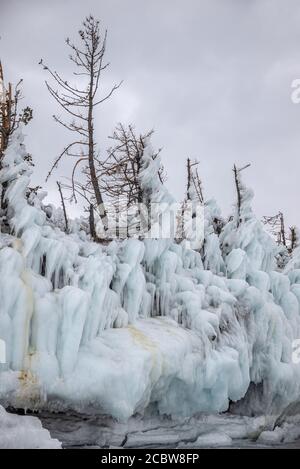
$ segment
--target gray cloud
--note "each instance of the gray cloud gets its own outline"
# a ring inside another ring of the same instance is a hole
[[[107,58],[112,64],[103,81],[104,92],[111,84],[124,78],[124,83],[116,95],[99,110],[97,117],[97,133],[100,149],[103,153],[107,145],[107,136],[118,121],[134,122],[139,130],[155,127],[155,144],[163,147],[163,160],[169,176],[166,184],[174,194],[181,198],[184,189],[185,158],[189,156],[200,160],[204,189],[208,196],[214,196],[227,214],[235,197],[231,170],[233,163],[242,164],[250,161],[252,165],[245,175],[246,182],[253,187],[256,195],[254,205],[257,215],[272,214],[280,209],[285,213],[289,224],[300,224],[298,209],[300,160],[300,106],[292,103],[290,97],[292,80],[300,76],[300,5],[298,1],[268,0],[153,0],[147,3],[136,0],[25,0],[0,0],[0,54],[8,79],[15,81],[23,76],[26,101],[34,108],[35,118],[28,130],[28,147],[37,162],[34,177],[36,182],[45,176],[53,159],[70,137],[52,121],[51,115],[58,109],[47,94],[44,84],[45,75],[37,65],[41,57],[68,77],[72,73],[63,40],[68,36],[74,37],[84,16],[91,13],[100,18],[109,31]],[[51,199],[58,200],[54,180],[46,185]],[[71,167],[66,161],[57,172],[58,179]]]

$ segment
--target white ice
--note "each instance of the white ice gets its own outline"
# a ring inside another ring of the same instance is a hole
[[[2,403],[33,408],[92,410],[104,412],[124,421],[137,412],[144,413],[150,406],[161,414],[186,417],[199,412],[218,412],[227,410],[230,404],[239,401],[240,411],[277,414],[290,403],[298,399],[300,388],[299,364],[293,362],[293,340],[300,338],[300,276],[296,259],[292,259],[284,271],[279,271],[276,262],[278,248],[251,210],[252,192],[243,186],[240,219],[237,227],[237,213],[223,228],[219,237],[217,230],[220,215],[214,200],[206,203],[204,222],[204,243],[201,249],[193,250],[170,239],[154,239],[117,241],[106,247],[93,243],[85,232],[83,222],[74,222],[68,235],[61,230],[61,215],[54,207],[44,206],[41,197],[28,200],[25,196],[31,171],[24,160],[25,150],[21,131],[16,133],[5,155],[0,176],[0,182],[9,184],[6,193],[12,235],[0,232],[0,339],[6,343],[6,360],[0,367],[0,398]],[[173,200],[157,178],[157,165],[146,151],[142,175],[145,192],[149,200],[171,204]]]
[[[0,405],[0,449],[61,449],[61,443],[57,440],[50,437],[49,431],[43,428],[41,423],[38,418],[29,416],[21,416],[7,413],[4,408]]]

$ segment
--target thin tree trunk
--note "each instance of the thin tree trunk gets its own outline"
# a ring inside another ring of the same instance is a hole
[[[190,196],[191,180],[191,163],[190,158],[187,158],[187,200],[190,200]]]
[[[280,212],[280,223],[281,229],[280,227],[281,233],[281,239],[284,246],[286,247],[286,243],[285,230],[284,217],[282,212]]]
[[[63,210],[65,222],[65,230],[67,234],[69,231],[68,220],[66,210],[65,204],[64,200],[60,183],[57,180],[57,184],[61,199],[61,202]]]
[[[237,226],[239,226],[241,219],[240,220],[241,202],[241,196],[239,180],[238,175],[238,170],[235,164],[233,170],[234,172],[235,182],[237,194],[237,199],[238,215]]]
[[[92,60],[90,78],[89,98],[88,119],[88,148],[89,146],[88,154],[88,158],[91,180],[97,204],[100,210],[100,216],[105,230],[107,227],[107,214],[105,209],[101,192],[99,186],[95,168],[94,155],[94,138],[93,115],[93,93],[94,81],[93,72],[94,74],[93,57]],[[93,216],[94,219],[94,213]]]
[[[94,209],[92,204],[90,204],[89,211],[89,220],[90,230],[90,234],[94,241],[97,241],[98,239],[96,232],[95,226],[94,213]]]
[[[296,242],[296,231],[295,227],[291,227],[290,229],[291,233],[291,244],[290,249],[291,253],[295,248]]]

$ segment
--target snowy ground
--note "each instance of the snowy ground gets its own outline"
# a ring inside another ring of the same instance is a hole
[[[247,447],[254,448],[300,448],[300,422],[298,418],[292,423],[285,423],[274,431],[265,430],[272,427],[274,421],[265,417],[244,417],[227,414],[204,416],[182,420],[177,420],[148,417],[144,418],[134,417],[125,424],[118,423],[109,417],[74,414],[44,414],[39,415],[45,428],[48,428],[52,436],[62,441],[63,447],[70,448],[185,448],[243,448]]]

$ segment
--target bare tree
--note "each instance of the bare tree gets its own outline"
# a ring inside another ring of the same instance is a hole
[[[237,195],[237,227],[240,225],[241,221],[241,215],[242,195],[242,189],[243,189],[240,178],[240,173],[244,170],[251,166],[248,164],[243,167],[239,168],[234,164],[233,170],[234,174],[235,183]]]
[[[113,206],[113,212],[116,219],[116,227],[120,218],[127,212],[127,218],[128,228],[135,226],[138,214],[140,220],[144,216],[140,211],[140,204],[146,202],[140,182],[140,172],[145,148],[154,130],[138,135],[132,125],[125,126],[119,123],[110,138],[113,142],[112,146],[108,149],[106,161],[97,161],[97,177],[100,182],[102,191]],[[165,179],[165,174],[163,168],[159,168],[158,174],[162,184]],[[161,149],[150,154],[154,160],[157,158]],[[129,213],[131,208],[134,208],[133,213],[136,209],[135,215]]]
[[[194,193],[194,198],[195,196],[199,203],[203,204],[204,202],[203,191],[202,186],[202,182],[199,176],[198,169],[199,162],[196,160],[193,162],[191,162],[190,158],[187,158],[187,187],[186,196],[187,200],[191,200],[192,195],[190,194]]]
[[[262,220],[264,224],[268,226],[269,228],[270,233],[276,237],[277,243],[278,245],[282,245],[286,247],[287,247],[286,236],[285,225],[284,216],[282,212],[277,212],[279,213],[273,216],[264,216]]]
[[[120,122],[112,134],[109,138],[113,141],[113,145],[108,150],[108,155],[105,161],[99,163],[97,174],[102,185],[103,192],[113,199],[123,198],[126,202],[127,208],[133,204],[143,202],[143,196],[139,178],[143,153],[148,139],[152,136],[153,130],[137,136],[134,129],[130,124],[127,129]],[[160,148],[158,151],[153,153],[152,158],[156,159],[161,150]],[[162,182],[164,178],[162,170],[158,171]]]
[[[107,69],[110,63],[104,63],[104,57],[106,48],[107,30],[102,34],[100,30],[99,21],[90,15],[83,21],[83,27],[79,32],[81,45],[77,46],[67,38],[66,43],[71,50],[69,58],[76,67],[75,76],[86,82],[86,86],[80,87],[76,85],[72,85],[59,74],[51,69],[41,59],[40,63],[54,81],[54,85],[49,84],[46,80],[46,85],[50,94],[70,118],[70,122],[63,120],[59,115],[54,115],[54,120],[67,129],[74,135],[72,142],[67,145],[55,160],[48,174],[48,179],[63,157],[69,156],[75,159],[71,176],[71,186],[73,198],[76,202],[78,194],[89,200],[88,205],[89,211],[91,205],[98,210],[104,226],[107,227],[107,216],[104,205],[102,194],[96,172],[96,161],[97,157],[94,130],[94,114],[95,108],[106,101],[122,83],[114,85],[107,94],[102,97],[98,96],[102,72]],[[86,183],[76,181],[76,171],[84,162],[85,166],[82,172],[86,177]],[[97,241],[95,226],[91,226],[91,232]],[[90,217],[90,222],[94,224],[94,217]]]

